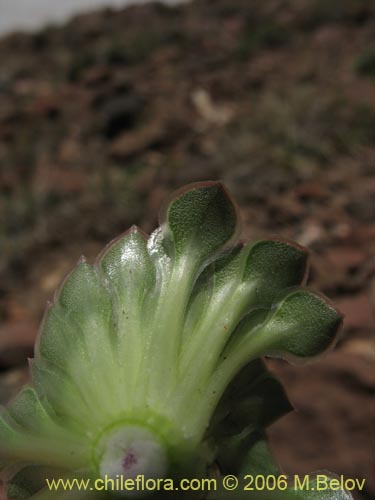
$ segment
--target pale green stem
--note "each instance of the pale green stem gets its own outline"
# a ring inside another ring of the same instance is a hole
[[[219,366],[213,373],[203,393],[196,392],[194,397],[193,393],[190,398],[190,403],[185,410],[187,414],[193,416],[189,423],[192,432],[195,433],[194,429],[199,434],[196,439],[202,439],[204,433],[214,411],[224,392],[237,373],[248,363],[264,355],[266,350],[261,328],[257,327],[251,333],[252,339],[246,341],[247,336],[233,346]]]
[[[154,318],[153,333],[147,357],[149,365],[147,368],[149,377],[149,385],[150,389],[149,393],[153,399],[153,403],[163,405],[163,395],[168,396],[176,382],[177,376],[177,365],[183,322],[186,308],[193,283],[195,278],[195,271],[188,268],[191,262],[191,258],[186,257],[176,262],[174,266],[168,283],[164,291],[160,297],[157,310]],[[190,275],[190,279],[185,278]]]

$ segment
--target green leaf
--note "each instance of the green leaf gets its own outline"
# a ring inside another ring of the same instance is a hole
[[[111,297],[97,268],[88,264],[82,258],[77,266],[67,277],[46,313],[36,347],[36,354],[33,366],[34,376],[38,378],[38,394],[49,392],[43,390],[43,384],[50,385],[52,379],[58,394],[52,397],[61,401],[60,412],[64,407],[67,419],[72,419],[78,412],[87,415],[87,402],[91,407],[91,412],[96,421],[106,420],[119,408],[118,388],[114,383],[111,373],[114,363],[115,338]],[[75,408],[60,400],[64,397],[71,398],[72,394],[76,404]],[[98,408],[97,401],[102,402]],[[114,388],[108,392],[108,387]],[[90,417],[86,424],[92,420]]]
[[[235,238],[237,230],[237,210],[230,196],[222,184],[218,182],[206,182],[189,186],[175,194],[166,211],[165,218],[167,225],[167,234],[170,234],[173,243],[174,257],[178,260],[183,256],[193,254],[195,259],[201,262],[222,248]]]
[[[31,409],[30,403],[25,396],[21,395],[14,411],[11,407],[9,412],[3,412],[0,418],[0,459],[4,461],[4,466],[17,465],[24,463],[35,463],[43,465],[50,465],[56,467],[83,467],[87,461],[89,454],[85,437],[73,433],[66,427],[60,427],[57,423],[51,422],[42,417],[32,415],[25,426],[25,417]],[[12,417],[17,411],[17,421]],[[38,419],[41,425],[36,427]]]
[[[37,344],[36,361],[40,357],[47,360],[53,365],[61,366],[69,371],[76,364],[80,364],[86,369],[87,363],[91,365],[101,361],[106,367],[111,361],[111,348],[112,340],[108,333],[111,326],[112,309],[110,297],[95,267],[81,260],[72,272],[67,277],[55,298],[55,302],[50,306],[42,326],[39,340]],[[76,357],[80,358],[80,363],[71,361]],[[103,367],[99,365],[96,369],[101,372]]]
[[[320,500],[353,500],[351,493],[343,490],[339,490],[330,486],[330,480],[335,479],[334,475],[327,473],[316,473],[309,476],[301,477],[302,482],[308,477],[306,484],[302,487],[296,484],[294,479],[282,474],[275,463],[264,435],[260,434],[250,442],[248,451],[238,474],[238,487],[233,491],[228,491],[223,488],[221,478],[218,479],[218,490],[209,494],[208,500]],[[262,488],[263,484],[267,485],[266,477],[271,476],[276,477],[276,483],[273,479],[271,482],[271,488]],[[265,479],[259,483],[261,487],[257,490],[255,478],[259,476]],[[317,474],[321,477],[320,482],[317,482]],[[251,483],[250,476],[255,479]],[[279,483],[277,478],[283,479]],[[326,477],[329,481],[325,483]],[[226,474],[225,470],[222,475]],[[275,489],[272,488],[276,485]]]
[[[109,244],[97,260],[98,265],[104,272],[108,286],[115,290],[118,301],[118,305],[121,309],[120,314],[124,311],[130,313],[134,307],[138,316],[141,315],[143,301],[147,295],[152,292],[155,285],[156,271],[153,263],[147,248],[147,236],[137,227],[133,226],[130,230]]]
[[[273,303],[281,291],[292,286],[300,285],[304,282],[307,273],[308,255],[306,249],[296,244],[278,240],[264,240],[256,243],[251,246],[247,259],[243,279],[254,284],[256,288],[254,304],[260,307],[264,307]]]
[[[21,391],[13,402],[9,409],[9,413],[16,423],[27,430],[36,432],[40,431],[43,427],[56,429],[53,419],[47,412],[45,407],[41,403],[34,389],[28,386]]]
[[[215,411],[208,433],[213,435],[218,446],[217,459],[227,473],[238,474],[242,463],[246,458],[249,449],[258,437],[260,432],[279,418],[292,410],[291,406],[282,386],[268,371],[262,361],[257,360],[250,363],[236,376],[228,387]]]
[[[207,354],[212,355],[221,351],[221,345],[231,333],[230,315],[242,316],[243,304],[237,302],[238,309],[227,306],[231,297],[239,288],[244,265],[243,245],[238,245],[206,267],[198,278],[191,293],[184,320],[183,337],[186,342],[183,349],[181,364],[182,369],[189,367],[193,361],[205,355],[205,365],[208,361]],[[225,325],[224,331],[220,323]],[[236,323],[236,319],[232,320]],[[198,361],[198,365],[202,364]]]
[[[239,335],[239,331],[246,331],[247,325],[243,324],[247,321],[251,323],[254,317],[254,309],[259,308],[267,313],[275,298],[288,288],[302,283],[305,278],[307,265],[307,252],[300,246],[277,240],[259,241],[252,245],[238,245],[227,254],[216,259],[203,273],[193,289],[191,301],[187,310],[184,334],[187,346],[182,358],[182,368],[186,371],[194,359],[198,359],[199,372],[196,373],[196,379],[205,377],[204,368],[208,373],[212,370],[228,340],[232,336],[230,343]]]
[[[249,357],[254,358],[261,356],[279,356],[298,361],[309,359],[320,354],[332,345],[342,322],[342,316],[330,303],[326,298],[321,295],[306,289],[299,288],[288,292],[280,301],[260,325],[254,327],[251,321],[248,330],[246,321],[240,326],[236,335],[223,354],[225,360],[222,364],[219,375],[224,377],[225,372],[230,373],[234,366],[244,366]]]
[[[310,358],[320,354],[332,345],[338,330],[342,322],[342,316],[325,297],[305,289],[297,289],[288,294],[277,306],[275,311],[262,329],[261,335],[264,342],[264,354],[278,353],[296,358]]]
[[[221,469],[222,476],[229,474],[237,476],[238,480],[238,487],[233,491],[224,490],[222,479],[218,478],[218,490],[209,494],[208,500],[241,500],[247,498],[258,498],[258,492],[260,494],[259,498],[267,498],[262,496],[265,492],[246,491],[246,486],[249,482],[248,475],[256,477],[258,475],[267,477],[269,475],[278,477],[280,473],[279,469],[274,460],[268,445],[264,432],[260,431],[255,433],[248,433],[244,432],[237,436],[234,436],[230,447],[225,450],[230,455],[228,456],[223,453],[219,459],[219,465]],[[272,491],[268,492],[270,500],[273,500]]]
[[[243,459],[238,471],[240,476],[243,476],[247,474],[255,475],[261,475],[265,476],[269,475],[273,475],[277,477],[280,473],[279,469],[274,459],[268,444],[265,434],[260,431],[253,439],[253,444],[249,448]]]
[[[127,386],[128,390],[127,398],[132,398],[137,390],[136,385],[144,356],[146,345],[149,341],[147,334],[151,329],[147,326],[153,321],[155,309],[160,292],[161,283],[157,278],[155,266],[148,251],[146,236],[134,225],[129,231],[108,245],[97,261],[98,265],[104,274],[106,284],[111,293],[114,327],[115,361],[123,367],[118,376],[120,386]]]
[[[10,484],[7,491],[7,496],[8,500],[26,500],[30,498],[31,494],[27,489],[23,488],[17,484],[10,483]]]
[[[9,500],[23,500],[28,499],[46,486],[46,479],[63,477],[63,472],[48,467],[32,466],[27,466],[22,469],[9,481],[7,493]]]
[[[36,364],[35,359],[31,364],[31,371],[33,384],[39,397],[46,400],[52,406],[58,417],[64,419],[64,425],[68,427],[74,423],[81,431],[97,424],[96,404],[88,398],[79,386],[79,382],[75,380],[55,366],[49,364],[45,360],[39,359]]]
[[[279,418],[292,410],[291,406],[280,383],[271,374],[266,374],[256,381],[251,388],[249,387],[248,395],[234,400],[231,411],[223,425],[227,431],[230,429],[238,432],[242,429],[247,428],[253,428],[253,429],[266,427],[270,425]]]
[[[12,452],[14,448],[15,444],[20,438],[19,428],[17,431],[14,427],[15,422],[11,418],[8,412],[4,408],[0,407],[1,412],[0,417],[0,459],[2,459],[1,466],[0,470],[8,465],[7,457],[12,456]]]
[[[86,491],[82,490],[80,491],[76,488],[72,490],[67,490],[63,491],[60,489],[56,491],[52,491],[47,488],[42,489],[29,498],[28,500],[103,500],[113,500],[113,496],[111,497],[105,494],[97,492],[90,491]]]
[[[213,420],[211,425],[218,426],[215,432],[218,438],[233,434],[240,433],[244,428],[253,431],[265,428],[284,415],[292,410],[284,389],[280,383],[266,368],[262,361],[256,360],[244,367],[232,381],[226,390],[213,416]]]

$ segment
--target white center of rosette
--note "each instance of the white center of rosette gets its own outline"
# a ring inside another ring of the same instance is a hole
[[[168,458],[165,446],[159,436],[147,428],[135,425],[128,425],[111,430],[102,437],[101,444],[103,451],[101,457],[99,467],[100,476],[104,480],[112,479],[119,488],[123,488],[127,484],[133,489],[125,489],[113,492],[126,497],[140,497],[147,495],[147,491],[142,490],[142,487],[148,479],[163,479],[167,473],[168,467]],[[125,480],[134,480],[134,486],[132,481]]]

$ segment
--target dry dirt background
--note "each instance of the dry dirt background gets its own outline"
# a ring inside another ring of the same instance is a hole
[[[268,1],[204,0],[173,8],[158,4],[128,8],[119,12],[105,10],[74,19],[61,28],[49,27],[32,35],[15,34],[0,41],[0,404],[8,401],[27,380],[26,357],[32,355],[32,346],[46,301],[82,252],[92,259],[103,245],[134,222],[148,232],[156,226],[158,209],[166,194],[187,182],[221,178],[241,205],[245,235],[250,238],[278,235],[295,240],[311,249],[311,285],[327,294],[347,316],[337,349],[311,365],[299,368],[274,359],[268,362],[284,383],[297,411],[273,425],[269,432],[275,453],[287,472],[302,473],[324,469],[367,480],[365,491],[355,494],[358,500],[374,498],[374,390],[375,382],[372,307],[370,301],[373,265],[370,260],[375,232],[373,217],[374,190],[375,71],[374,20],[370,0],[272,0]]]

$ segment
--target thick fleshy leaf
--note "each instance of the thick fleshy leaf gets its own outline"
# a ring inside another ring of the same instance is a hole
[[[149,340],[147,334],[150,330],[147,326],[153,319],[158,296],[161,291],[157,288],[161,281],[156,279],[156,269],[147,248],[147,240],[142,232],[134,225],[128,232],[110,244],[98,260],[98,265],[104,274],[106,283],[112,294],[112,302],[114,330],[113,334],[115,346],[115,359],[123,368],[119,374],[119,385],[128,387],[127,397],[131,398],[137,389],[135,385],[141,368],[146,344]]]
[[[244,305],[238,296],[232,297],[239,290],[244,264],[243,246],[239,245],[223,256],[216,260],[204,270],[198,279],[192,291],[186,311],[184,321],[183,337],[184,341],[181,363],[181,371],[188,370],[192,362],[205,355],[204,364],[210,363],[210,358],[214,362],[238,320],[243,314]],[[201,365],[203,359],[196,364]],[[228,303],[232,298],[232,304]]]
[[[0,416],[0,458],[2,461],[2,468],[5,468],[8,464],[5,458],[11,456],[11,453],[16,443],[24,437],[20,433],[18,429],[16,430],[13,426],[14,422],[4,408],[0,408],[1,411]]]
[[[342,316],[323,296],[305,289],[298,289],[288,294],[278,305],[275,311],[262,329],[262,337],[265,343],[265,354],[279,353],[298,358],[310,358],[320,354],[332,345],[338,330],[342,322]]]
[[[223,488],[223,481],[219,478],[217,484],[219,485],[218,490],[209,494],[208,500],[331,500],[353,500],[351,493],[338,489],[337,484],[331,486],[330,480],[335,480],[335,476],[328,473],[317,473],[300,477],[297,482],[296,476],[289,477],[282,473],[274,460],[265,435],[261,432],[248,438],[239,439],[237,448],[240,452],[241,461],[237,466],[237,472],[226,468],[222,469],[222,475],[233,474],[238,477],[238,487],[233,491]],[[244,441],[248,446],[247,451],[243,451]],[[232,450],[233,457],[235,457],[236,448]],[[258,476],[259,482],[255,481]],[[267,478],[271,479],[268,483]]]
[[[306,275],[308,255],[305,249],[300,246],[277,240],[265,240],[252,245],[238,245],[225,255],[216,259],[210,267],[206,269],[198,281],[192,293],[193,297],[204,288],[212,288],[211,304],[206,303],[206,307],[222,306],[228,300],[228,296],[234,289],[239,292],[236,300],[248,297],[247,306],[252,309],[258,307],[268,307],[281,292],[287,288],[301,284],[304,280]]]
[[[350,493],[343,491],[338,491],[329,489],[322,491],[313,491],[312,489],[308,491],[300,490],[294,490],[286,489],[288,490],[261,491],[251,492],[242,490],[247,485],[243,483],[242,488],[240,485],[237,490],[233,492],[229,492],[223,489],[206,498],[209,500],[354,500]],[[314,488],[313,483],[311,483],[311,488]]]
[[[292,244],[288,242],[279,240],[263,240],[252,245],[248,255],[243,280],[254,283],[256,288],[255,293],[256,294],[255,303],[258,307],[264,307],[273,303],[282,290],[289,287],[302,284],[306,276],[307,271],[308,255],[307,250],[296,244]]]
[[[31,494],[27,489],[22,487],[17,484],[15,484],[11,483],[8,488],[7,491],[7,500],[26,500],[30,498]]]
[[[89,455],[89,451],[84,437],[80,438],[75,434],[64,428],[60,428],[52,423],[42,425],[40,429],[35,429],[34,426],[38,417],[32,417],[33,423],[29,424],[26,428],[16,422],[10,414],[5,411],[0,417],[0,460],[4,461],[5,467],[22,463],[34,463],[33,458],[38,464],[49,465],[56,467],[64,467],[69,465],[71,467],[84,467],[87,462]],[[19,412],[25,416],[25,410],[23,409]],[[22,416],[17,418],[22,421]]]
[[[252,245],[239,245],[231,250],[228,254],[215,260],[198,281],[193,289],[191,306],[187,311],[184,335],[187,346],[182,359],[182,368],[190,366],[193,359],[200,359],[200,364],[203,364],[202,353],[210,353],[204,361],[210,363],[213,367],[225,345],[246,313],[252,311],[248,316],[252,320],[254,308],[262,308],[266,311],[270,308],[275,298],[281,294],[286,289],[300,284],[305,280],[307,265],[307,251],[300,246],[277,240],[261,241]],[[204,306],[204,311],[198,316],[203,319],[197,324],[195,329],[191,329],[192,319]]]
[[[259,475],[267,476],[268,475],[273,475],[277,477],[280,473],[279,469],[273,457],[265,435],[262,431],[253,437],[253,444],[248,448],[247,452],[243,458],[238,471],[239,475],[253,474],[254,476]]]
[[[226,389],[219,402],[212,417],[211,424],[211,428],[214,429],[216,425],[220,425],[221,422],[232,413],[233,404],[245,397],[247,397],[252,390],[256,381],[263,377],[267,372],[266,366],[262,360],[258,359],[250,362],[236,375]]]
[[[108,494],[97,492],[81,490],[78,490],[78,488],[74,488],[71,490],[61,490],[61,489],[53,491],[47,488],[44,488],[29,498],[28,500],[114,500],[113,494],[111,498]]]
[[[263,430],[279,418],[292,410],[291,406],[282,386],[268,371],[263,362],[257,360],[250,363],[236,376],[228,387],[215,411],[209,431],[214,437],[218,447],[217,459],[226,472],[235,474],[239,472],[243,460],[247,457],[249,448],[253,445],[254,441]]]
[[[212,324],[209,329],[207,323],[201,326],[208,331],[213,328],[220,329],[220,323],[226,323],[228,336],[247,310],[270,307],[274,299],[285,289],[302,283],[306,275],[307,261],[307,252],[302,247],[278,240],[261,241],[253,245],[238,245],[225,255],[215,260],[202,274],[198,280],[192,292],[191,304],[187,312],[187,318],[188,328],[191,327],[191,316],[197,315],[197,302],[202,310],[200,316],[216,320],[217,325]],[[232,312],[232,317],[227,316]]]
[[[51,372],[56,372],[55,378],[60,380],[60,399],[70,391],[70,386],[74,385],[80,394],[81,405],[69,410],[69,405],[64,405],[69,419],[81,407],[84,413],[85,400],[91,402],[91,406],[96,406],[95,401],[101,401],[100,410],[101,415],[111,415],[118,407],[118,388],[109,373],[114,364],[114,346],[113,319],[111,298],[96,268],[81,260],[64,282],[52,305],[47,310],[36,347],[36,354],[34,362],[34,372],[38,371],[39,384],[38,391],[42,391],[43,379],[49,378]],[[49,366],[47,370],[38,370],[38,364]],[[50,384],[47,379],[45,385]],[[95,411],[97,418],[99,412]]]
[[[8,485],[7,492],[9,500],[21,500],[28,499],[41,490],[46,487],[46,479],[51,479],[63,477],[64,473],[65,472],[47,467],[31,466],[27,466],[18,472],[11,480]]]
[[[31,371],[33,384],[40,398],[46,399],[53,408],[59,418],[64,419],[64,425],[69,427],[74,425],[81,429],[81,432],[89,427],[97,425],[98,420],[98,416],[95,410],[97,406],[94,403],[81,389],[78,381],[74,380],[67,374],[56,367],[49,365],[45,360],[38,360],[38,362],[33,361],[31,364]]]
[[[174,256],[178,261],[182,256],[193,255],[195,260],[202,261],[206,259],[231,241],[236,234],[238,221],[236,208],[228,193],[222,184],[218,182],[207,182],[188,186],[176,194],[175,194],[166,211],[165,218],[170,236],[173,242]]]
[[[257,360],[250,363],[244,368],[240,372],[232,381],[225,392],[213,416],[214,431],[218,438],[240,433],[244,428],[253,431],[265,428],[279,418],[292,410],[292,407],[281,384],[266,368],[263,362]]]
[[[210,493],[207,500],[241,500],[247,498],[257,498],[251,490],[247,491],[247,485],[250,483],[249,476],[273,476],[277,478],[280,473],[279,469],[273,458],[263,431],[254,433],[243,433],[233,438],[231,445],[226,451],[229,453],[229,457],[222,453],[219,462],[222,476],[224,477],[229,474],[238,477],[238,487],[233,491],[223,488],[223,482],[219,477],[217,491]],[[273,500],[273,496],[269,497]],[[272,492],[266,492],[272,494]]]
[[[18,425],[27,430],[38,433],[41,429],[45,428],[52,429],[56,431],[57,427],[53,419],[53,415],[49,414],[46,409],[41,403],[34,389],[29,387],[22,390],[10,406],[9,410],[9,414]],[[51,413],[53,412],[51,408],[47,408]]]
[[[114,290],[118,298],[118,304],[122,306],[121,314],[124,311],[130,313],[134,307],[138,316],[141,315],[143,302],[147,294],[151,293],[155,285],[156,271],[153,263],[147,248],[147,238],[145,234],[134,225],[129,231],[109,244],[99,258],[97,262],[107,278],[106,282],[110,288]]]
[[[342,322],[342,316],[329,302],[325,297],[309,290],[298,288],[289,292],[280,301],[262,323],[254,327],[250,321],[250,328],[245,321],[240,327],[232,341],[222,355],[225,359],[221,368],[222,372],[236,364],[243,366],[248,358],[268,355],[286,357],[291,360],[300,361],[311,358],[320,354],[330,347],[334,341]]]

